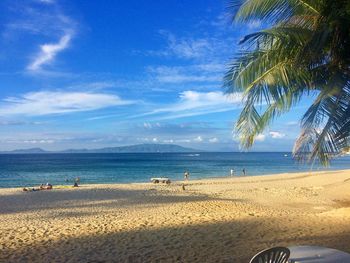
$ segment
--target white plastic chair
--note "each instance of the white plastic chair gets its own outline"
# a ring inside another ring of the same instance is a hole
[[[287,263],[290,255],[290,251],[288,248],[284,247],[273,247],[275,248],[270,248],[262,251],[255,255],[250,261],[250,263]]]

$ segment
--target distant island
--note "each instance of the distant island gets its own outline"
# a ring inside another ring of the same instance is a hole
[[[202,152],[202,150],[198,150],[190,148],[183,147],[178,145],[170,144],[139,144],[137,145],[124,146],[116,147],[111,147],[96,149],[69,149],[61,151],[47,151],[40,148],[20,149],[15,150],[11,151],[1,151],[0,154],[34,154],[57,153],[166,153],[189,152]]]

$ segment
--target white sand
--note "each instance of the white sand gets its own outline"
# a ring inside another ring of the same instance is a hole
[[[189,181],[184,192],[180,182],[169,185],[137,184],[115,185],[93,185],[83,186],[77,189],[54,189],[50,191],[24,192],[19,189],[0,189],[0,262],[247,262],[258,251],[271,246],[316,245],[331,247],[350,252],[350,170],[340,171],[273,175],[267,176]]]

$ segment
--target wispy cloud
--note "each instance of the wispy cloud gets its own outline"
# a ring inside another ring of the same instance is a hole
[[[76,83],[69,86],[68,88],[72,89],[87,90],[92,91],[90,90],[98,91],[96,90],[101,90],[109,88],[119,87],[127,84],[121,82],[115,81],[109,81],[103,80],[105,81],[100,81],[86,82]]]
[[[41,122],[34,122],[26,121],[10,120],[0,120],[0,126],[15,126],[32,125],[39,125],[43,123]]]
[[[148,72],[151,73],[155,80],[161,83],[175,83],[198,82],[219,82],[222,78],[222,74],[218,73],[223,70],[222,65],[221,68],[218,64],[214,63],[212,64],[205,64],[195,65],[184,67],[179,66],[175,67],[164,66],[152,67],[148,67]]]
[[[53,63],[58,54],[70,46],[70,43],[76,32],[78,27],[76,21],[65,14],[63,9],[55,0],[36,0],[34,1],[20,1],[12,4],[13,6],[11,9],[14,14],[9,22],[5,22],[3,37],[8,38],[18,35],[22,37],[27,34],[34,35],[41,42],[41,37],[44,36],[46,40],[37,47],[33,45],[33,54],[29,55],[30,60],[25,69],[32,74],[44,74],[48,76],[55,76],[55,74],[51,74],[51,70],[44,68]]]
[[[202,56],[206,53],[211,52],[212,46],[208,39],[202,38],[198,39],[188,38],[178,38],[173,34],[169,32],[164,30],[160,30],[159,33],[166,38],[168,45],[166,49],[155,51],[149,51],[149,54],[153,55],[166,56],[175,56],[181,58],[189,59],[198,58]]]
[[[58,43],[50,44],[44,44],[40,46],[40,51],[35,57],[33,61],[28,65],[27,69],[31,71],[39,71],[41,70],[43,65],[47,64],[53,61],[53,60],[57,54],[67,48],[71,40],[72,36],[71,34],[66,34],[62,37],[61,37]]]
[[[166,107],[160,108],[147,113],[136,116],[135,117],[147,116],[152,115],[160,115],[156,118],[160,120],[173,119],[201,115],[218,112],[230,111],[240,106],[243,98],[241,93],[237,93],[227,96],[221,92],[200,92],[188,90],[180,93],[179,101]]]
[[[211,59],[219,54],[223,54],[227,51],[232,49],[232,47],[227,39],[223,40],[222,38],[212,37],[179,37],[168,31],[164,30],[160,30],[159,33],[164,36],[167,42],[167,47],[163,49],[159,50],[154,50],[148,51],[148,54],[152,55],[168,57],[175,57],[183,59],[200,60],[206,60]]]
[[[56,2],[53,0],[37,0],[38,2],[46,4],[53,4]]]
[[[75,112],[90,111],[108,107],[126,105],[134,103],[133,101],[123,100],[119,96],[111,94],[78,92],[52,91],[42,91],[38,92],[33,92],[24,94],[18,97],[9,97],[3,100],[3,101],[0,105],[0,116],[19,115],[36,116],[54,114],[70,113]]]

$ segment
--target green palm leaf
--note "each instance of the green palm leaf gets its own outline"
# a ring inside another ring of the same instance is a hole
[[[305,114],[301,122],[302,130],[294,148],[294,154],[298,159],[309,160],[319,159],[323,164],[327,164],[330,158],[349,148],[350,142],[350,51],[350,6],[344,1],[300,0],[247,0],[242,3],[233,2],[231,6],[236,8],[234,20],[240,22],[246,22],[251,20],[260,19],[273,26],[269,28],[246,36],[239,42],[245,49],[238,53],[230,65],[224,79],[224,85],[229,93],[240,91],[245,95],[245,105],[239,117],[235,127],[243,147],[251,147],[256,136],[261,133],[272,123],[275,118],[288,111],[299,102],[304,95],[316,92],[318,96]]]

